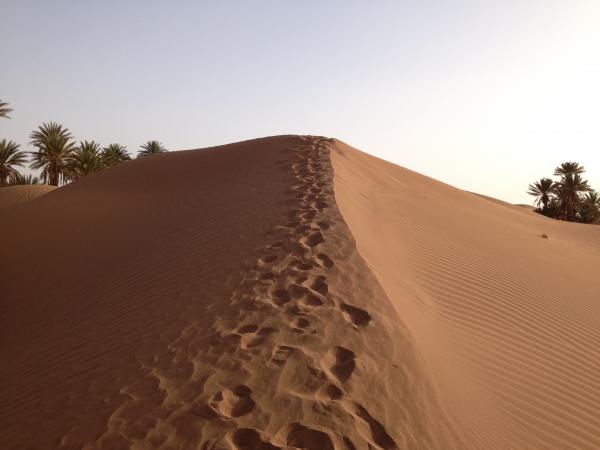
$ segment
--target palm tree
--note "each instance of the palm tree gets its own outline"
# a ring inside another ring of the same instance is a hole
[[[26,185],[39,184],[40,181],[38,177],[31,174],[24,175],[19,172],[16,172],[11,175],[10,180],[10,185]]]
[[[66,173],[72,156],[74,151],[74,144],[72,141],[72,137],[67,128],[55,122],[49,122],[42,125],[35,131],[31,133],[31,143],[38,149],[31,153],[32,157],[32,163],[31,167],[34,169],[42,169],[42,176],[43,180],[51,185],[57,186],[66,180]]]
[[[1,100],[0,101],[0,117],[11,119],[10,118],[8,115],[8,113],[12,112],[14,110],[8,107],[9,104],[8,103]]]
[[[19,150],[19,145],[13,141],[2,139],[0,142],[0,186],[6,186],[10,177],[17,172],[15,167],[24,167],[24,165],[27,161],[27,157],[24,151]]]
[[[557,219],[560,217],[560,213],[561,209],[560,201],[557,196],[552,196],[548,205],[545,210],[541,211],[542,214],[548,217],[555,218],[553,219]]]
[[[102,160],[105,167],[111,167],[126,161],[131,160],[131,156],[127,153],[126,147],[119,144],[114,143],[109,145],[102,150],[101,155]]]
[[[70,159],[67,171],[67,175],[69,179],[75,180],[105,168],[101,155],[101,145],[94,141],[83,141],[74,151]]]
[[[585,194],[581,200],[581,204],[579,210],[579,215],[583,223],[592,223],[596,221],[600,215],[600,193],[594,190],[590,190]]]
[[[161,142],[154,140],[152,140],[141,146],[142,150],[138,151],[137,157],[138,158],[160,153],[168,152]]]
[[[549,178],[544,177],[539,180],[529,185],[529,189],[527,193],[532,196],[536,197],[534,204],[537,208],[543,210],[543,211],[547,210],[549,204],[551,199],[551,196],[554,192],[555,184],[553,180]],[[542,205],[542,208],[539,206]]]
[[[585,172],[585,167],[581,166],[576,162],[565,162],[556,168],[554,172],[554,176],[562,176],[560,177],[571,175],[581,174]]]
[[[585,172],[585,168],[578,163],[569,161],[563,163],[554,170],[554,175],[562,178],[556,183],[555,190],[560,202],[560,218],[564,220],[576,221],[577,210],[579,206],[581,193],[591,190],[586,179],[584,181],[581,175]]]

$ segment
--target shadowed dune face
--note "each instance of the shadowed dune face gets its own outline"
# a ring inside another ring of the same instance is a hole
[[[268,449],[287,448],[330,449],[462,448],[438,402],[408,331],[357,252],[354,240],[335,203],[329,139],[309,137],[274,137],[215,148],[153,156],[95,174],[18,209],[0,224],[2,295],[0,374],[0,435],[4,448],[137,448]]]
[[[243,257],[268,240],[266,232],[276,226],[287,209],[284,165],[293,139],[260,140],[221,148],[159,155],[129,163],[67,186],[8,216],[0,226],[11,233],[2,233],[2,324],[0,328],[2,347],[2,435],[13,442],[36,442],[40,448],[55,448],[64,438],[65,448],[96,439],[106,431],[107,423],[122,402],[137,399],[129,408],[156,408],[168,398],[168,390],[153,366],[180,372],[183,377],[195,371],[192,362],[171,366],[170,343],[188,327],[207,330],[218,314],[227,316],[229,305],[224,303],[242,274]],[[139,423],[140,431],[149,424]],[[143,420],[157,422],[158,417]]]
[[[469,445],[478,448],[600,448],[600,305],[598,293],[600,289],[600,229],[593,226],[554,221],[512,205],[492,201],[451,187],[360,152],[338,141],[332,152],[337,204],[356,240],[359,252],[376,277],[413,336],[455,427]]]

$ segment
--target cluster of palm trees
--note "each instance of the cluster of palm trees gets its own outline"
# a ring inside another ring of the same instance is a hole
[[[102,148],[98,142],[86,140],[76,143],[68,129],[55,122],[44,123],[30,134],[31,142],[36,151],[28,152],[21,150],[19,145],[13,141],[4,139],[0,140],[0,187],[21,184],[36,184],[41,181],[38,177],[31,175],[24,175],[18,171],[16,167],[24,167],[29,161],[31,169],[41,170],[41,180],[45,183],[56,186],[75,180],[95,172],[121,163],[132,159],[124,146],[114,143]],[[160,153],[167,152],[166,148],[158,141],[152,140],[142,145],[137,154],[138,158]],[[12,109],[8,107],[8,103],[0,101],[0,117],[7,118]]]
[[[592,223],[600,218],[600,194],[591,188],[587,180],[582,179],[585,168],[576,162],[564,162],[554,170],[554,176],[559,177],[558,181],[545,177],[529,185],[528,194],[535,197],[536,212],[556,219],[577,222]]]

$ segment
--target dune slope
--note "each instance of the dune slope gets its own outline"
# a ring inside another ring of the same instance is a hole
[[[600,279],[600,227],[555,221],[516,207],[465,192],[370,156],[337,142],[332,151],[335,192],[338,206],[356,241],[359,251],[409,330],[426,363],[426,368],[455,429],[468,448],[534,448],[589,449],[600,448]]]
[[[600,227],[553,221],[513,205],[465,192],[357,151],[339,141],[316,137],[282,136],[144,158],[99,173],[6,211],[0,224],[1,321],[0,326],[0,436],[4,448],[169,449],[431,449],[600,448],[600,305],[599,301]]]
[[[0,211],[4,210],[4,209],[22,204],[37,198],[40,196],[52,191],[52,190],[57,189],[53,186],[45,185],[18,185],[5,187],[0,189]]]
[[[216,148],[152,156],[95,174],[15,209],[0,224],[2,290],[0,324],[0,437],[4,448],[274,449],[281,448],[334,449],[464,448],[440,401],[405,317],[401,317],[356,249],[354,238],[336,205],[330,153],[333,142],[324,138],[283,136],[249,141]]]

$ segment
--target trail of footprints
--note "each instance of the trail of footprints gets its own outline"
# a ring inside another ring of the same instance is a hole
[[[323,314],[343,318],[355,332],[369,325],[372,319],[368,311],[346,303],[337,304],[329,294],[327,272],[335,266],[335,262],[323,249],[332,220],[325,212],[333,198],[328,142],[326,138],[305,138],[305,144],[295,148],[296,160],[292,165],[291,207],[285,224],[277,229],[275,235],[279,239],[263,249],[262,255],[253,265],[253,271],[236,292],[233,299],[246,312],[241,318],[244,323],[230,333],[247,359],[265,357],[264,365],[274,372],[274,380],[292,357],[302,361],[315,385],[297,386],[298,395],[312,395],[321,403],[337,402],[360,430],[367,430],[363,436],[369,448],[374,448],[371,444],[387,450],[398,447],[383,427],[365,408],[353,400],[347,386],[357,366],[357,357],[351,349],[323,342],[322,327],[326,325],[320,318]],[[234,419],[256,412],[255,394],[247,385],[238,385],[214,394],[208,404],[215,418]],[[287,428],[287,446],[310,449],[357,448],[348,436],[331,437],[327,432],[293,421]],[[283,448],[273,444],[272,436],[257,427],[237,427],[225,437],[230,446],[237,449],[276,449]],[[317,360],[303,350],[303,341],[320,338],[320,346],[334,345]],[[336,446],[333,442],[341,442],[343,446]],[[286,342],[277,346],[274,342]],[[288,338],[295,335],[298,339]]]

